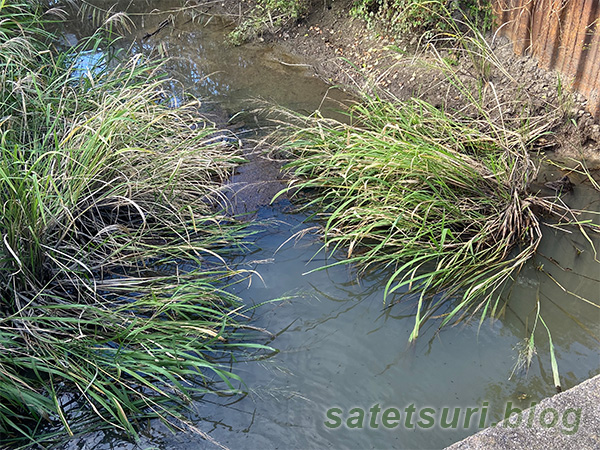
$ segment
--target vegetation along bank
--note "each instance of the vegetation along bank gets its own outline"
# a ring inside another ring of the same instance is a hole
[[[476,316],[478,320],[503,313],[516,274],[535,255],[543,234],[554,228],[582,236],[586,249],[597,257],[598,211],[579,211],[568,206],[573,181],[598,191],[600,128],[584,109],[586,100],[574,92],[559,74],[537,69],[535,60],[514,56],[510,43],[492,33],[494,17],[488,2],[342,1],[304,3],[302,20],[282,2],[256,2],[237,18],[239,25],[235,38],[251,24],[254,38],[288,42],[289,48],[306,56],[319,76],[342,85],[359,94],[362,102],[348,109],[348,121],[341,122],[314,115],[302,115],[280,110],[274,112],[279,157],[288,158],[287,168],[293,177],[289,192],[308,195],[310,201],[303,206],[323,217],[324,251],[341,250],[346,256],[345,262],[366,270],[378,265],[395,269],[384,290],[387,301],[415,301],[415,325],[409,340],[414,340],[429,317],[443,318],[442,326]],[[553,350],[551,332],[544,323],[542,305],[538,301],[523,358],[529,362],[535,351],[534,330],[545,329],[550,344],[554,386],[562,388]],[[585,298],[563,288],[565,295],[575,295],[584,303],[598,309],[598,298]],[[551,179],[539,172],[549,164],[556,168]],[[279,21],[259,20],[265,8]]]
[[[58,37],[47,31],[68,12],[51,2],[18,1],[0,2],[0,233],[2,240],[0,255],[0,447],[49,444],[84,431],[106,428],[135,438],[142,420],[157,417],[174,427],[186,429],[185,410],[192,399],[209,392],[238,393],[241,380],[231,370],[231,361],[264,346],[251,343],[242,304],[223,287],[246,276],[227,267],[220,255],[238,250],[250,233],[232,219],[218,216],[222,200],[220,185],[240,159],[233,140],[218,139],[219,129],[201,116],[193,99],[178,109],[169,108],[165,99],[170,97],[162,67],[139,56],[132,58],[106,51],[111,21],[89,39],[68,50],[59,50]],[[83,70],[77,64],[96,55],[100,56],[92,66]]]
[[[14,446],[56,441],[90,428],[112,428],[135,438],[141,419],[156,417],[185,429],[185,408],[195,396],[214,391],[237,392],[241,381],[230,368],[233,356],[265,347],[251,342],[239,300],[225,291],[226,285],[245,276],[226,267],[221,256],[239,249],[251,236],[248,227],[218,213],[222,208],[221,185],[241,158],[233,140],[215,139],[222,131],[201,116],[193,99],[180,108],[169,109],[163,69],[139,56],[130,60],[105,51],[92,69],[82,72],[77,65],[81,57],[106,46],[110,31],[127,20],[117,13],[90,40],[63,51],[46,25],[65,15],[53,2],[16,1],[0,3],[1,98],[0,103],[2,290],[0,313],[0,444]],[[324,251],[342,251],[347,262],[363,269],[385,266],[395,269],[385,288],[386,301],[414,301],[415,324],[410,339],[415,340],[427,318],[442,314],[444,324],[502,313],[513,277],[535,254],[547,224],[582,235],[587,251],[594,252],[598,213],[573,210],[563,199],[572,187],[564,174],[599,189],[589,165],[597,155],[596,125],[557,75],[534,71],[534,62],[513,57],[506,44],[487,35],[493,19],[489,7],[480,2],[460,3],[401,1],[313,2],[260,0],[255,2],[226,1],[213,11],[214,3],[193,5],[205,13],[229,14],[239,25],[230,38],[236,44],[245,39],[278,39],[306,56],[319,76],[345,85],[364,99],[348,109],[345,122],[273,109],[272,154],[289,161],[290,195],[308,194],[296,202],[323,218]],[[543,151],[553,149],[562,157],[556,180],[538,180]],[[539,301],[526,352],[534,352],[534,330],[543,328],[552,343]],[[561,387],[560,375],[551,352],[554,386]],[[593,306],[598,299],[580,298]]]

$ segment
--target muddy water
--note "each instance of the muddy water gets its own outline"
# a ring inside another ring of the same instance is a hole
[[[232,113],[240,112],[241,107],[248,108],[255,106],[251,100],[265,100],[275,104],[284,105],[295,110],[309,113],[321,108],[332,110],[337,108],[336,101],[342,101],[348,98],[343,92],[324,83],[316,77],[315,69],[309,64],[285,52],[277,45],[252,44],[236,47],[223,44],[227,34],[231,29],[231,21],[202,13],[203,9],[190,7],[179,13],[173,12],[182,7],[182,2],[177,0],[149,1],[119,1],[114,10],[127,10],[135,26],[134,34],[124,38],[124,44],[131,44],[133,51],[171,57],[167,67],[171,75],[182,82],[187,93],[200,97],[208,105],[217,103],[218,107]],[[177,97],[172,100],[175,104],[183,100]],[[88,31],[94,27],[91,21],[87,26]],[[112,6],[113,2],[106,2],[106,7]],[[180,91],[174,84],[174,92]]]
[[[230,263],[259,272],[250,286],[236,286],[236,292],[249,306],[284,296],[289,299],[264,305],[257,309],[253,324],[278,334],[272,344],[280,353],[264,360],[237,364],[234,369],[245,380],[248,396],[231,398],[207,397],[196,405],[194,420],[197,428],[221,444],[233,448],[441,448],[478,430],[484,410],[486,427],[500,418],[508,402],[521,409],[554,392],[547,334],[539,323],[536,329],[537,354],[528,370],[515,369],[520,347],[531,330],[538,302],[554,343],[563,387],[568,388],[599,372],[600,310],[577,296],[599,304],[600,270],[588,242],[578,234],[563,234],[548,227],[538,256],[516,279],[500,319],[469,322],[438,332],[439,319],[431,320],[414,346],[406,345],[413,324],[416,299],[408,299],[388,309],[383,303],[383,290],[389,273],[376,270],[359,279],[351,267],[341,266],[313,272],[336,259],[319,252],[321,243],[310,231],[314,225],[301,215],[285,213],[289,206],[284,201],[272,207],[259,207],[258,218],[268,220],[264,230],[257,238],[253,253]],[[142,44],[147,52],[160,45],[179,61],[171,67],[189,90],[233,114],[248,107],[247,98],[260,97],[297,109],[311,111],[323,106],[324,94],[337,95],[313,76],[310,69],[276,47],[255,45],[232,49],[222,45],[226,25],[214,19],[207,26],[200,20],[190,22],[180,19]],[[199,434],[171,433],[160,424],[152,422],[138,447],[168,449],[218,448]],[[348,418],[351,408],[362,408],[367,414],[361,428],[325,427],[327,409],[339,407],[337,417]],[[69,448],[137,448],[117,437],[93,435],[70,443]],[[564,201],[592,210],[600,210],[598,193],[579,185]],[[381,417],[371,426],[371,407],[398,408],[403,416],[389,430],[382,425]],[[140,37],[156,29],[165,16],[157,15],[147,18],[136,17]],[[455,408],[463,408],[457,426],[440,427],[440,414],[448,407],[451,421]],[[466,407],[479,408],[468,427],[463,426]],[[406,421],[405,408],[415,405],[413,420]],[[303,237],[291,239],[296,232]]]

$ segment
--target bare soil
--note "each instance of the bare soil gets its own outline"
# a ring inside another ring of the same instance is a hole
[[[557,73],[540,69],[533,58],[514,56],[511,43],[504,38],[487,37],[490,53],[479,59],[466,56],[454,47],[438,40],[425,41],[417,36],[390,36],[383,30],[374,29],[362,20],[350,17],[351,0],[312,0],[308,14],[300,20],[272,33],[265,33],[259,40],[276,41],[314,67],[316,75],[328,82],[361,95],[365,93],[405,100],[411,97],[421,98],[438,107],[474,115],[463,93],[454,87],[448,76],[449,68],[453,73],[454,83],[458,81],[471,89],[473,95],[482,97],[489,105],[489,111],[495,111],[499,120],[523,122],[524,118],[545,122],[553,132],[536,144],[549,157],[568,166],[578,165],[573,160],[585,162],[589,169],[600,169],[600,127],[585,109],[586,101],[581,95],[571,92]],[[242,19],[252,5],[252,1],[224,0],[218,7],[227,11],[236,20]],[[445,62],[445,69],[441,70],[441,61]]]

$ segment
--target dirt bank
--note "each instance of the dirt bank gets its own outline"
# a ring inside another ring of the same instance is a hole
[[[510,42],[488,35],[486,41],[487,47],[470,52],[438,39],[427,41],[417,36],[390,36],[384,31],[374,29],[361,20],[350,17],[351,0],[313,1],[306,16],[274,33],[264,33],[258,40],[276,41],[314,67],[315,74],[330,83],[342,86],[350,91],[403,99],[420,97],[438,107],[461,112],[474,118],[478,115],[469,105],[468,95],[482,98],[492,115],[512,126],[529,126],[526,122],[547,124],[553,132],[536,143],[538,149],[550,157],[567,165],[577,165],[572,160],[585,161],[589,168],[600,168],[600,127],[585,109],[586,100],[580,94],[572,94],[557,73],[539,69],[532,58],[514,56]],[[226,0],[213,10],[225,8],[234,20],[242,20],[252,3]],[[457,84],[462,84],[463,88],[457,89]]]

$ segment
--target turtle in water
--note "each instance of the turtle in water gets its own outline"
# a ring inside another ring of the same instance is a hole
[[[567,175],[565,175],[560,179],[556,181],[546,182],[544,186],[557,192],[557,194],[563,193],[567,193],[572,192],[574,188],[574,184],[572,183]]]

